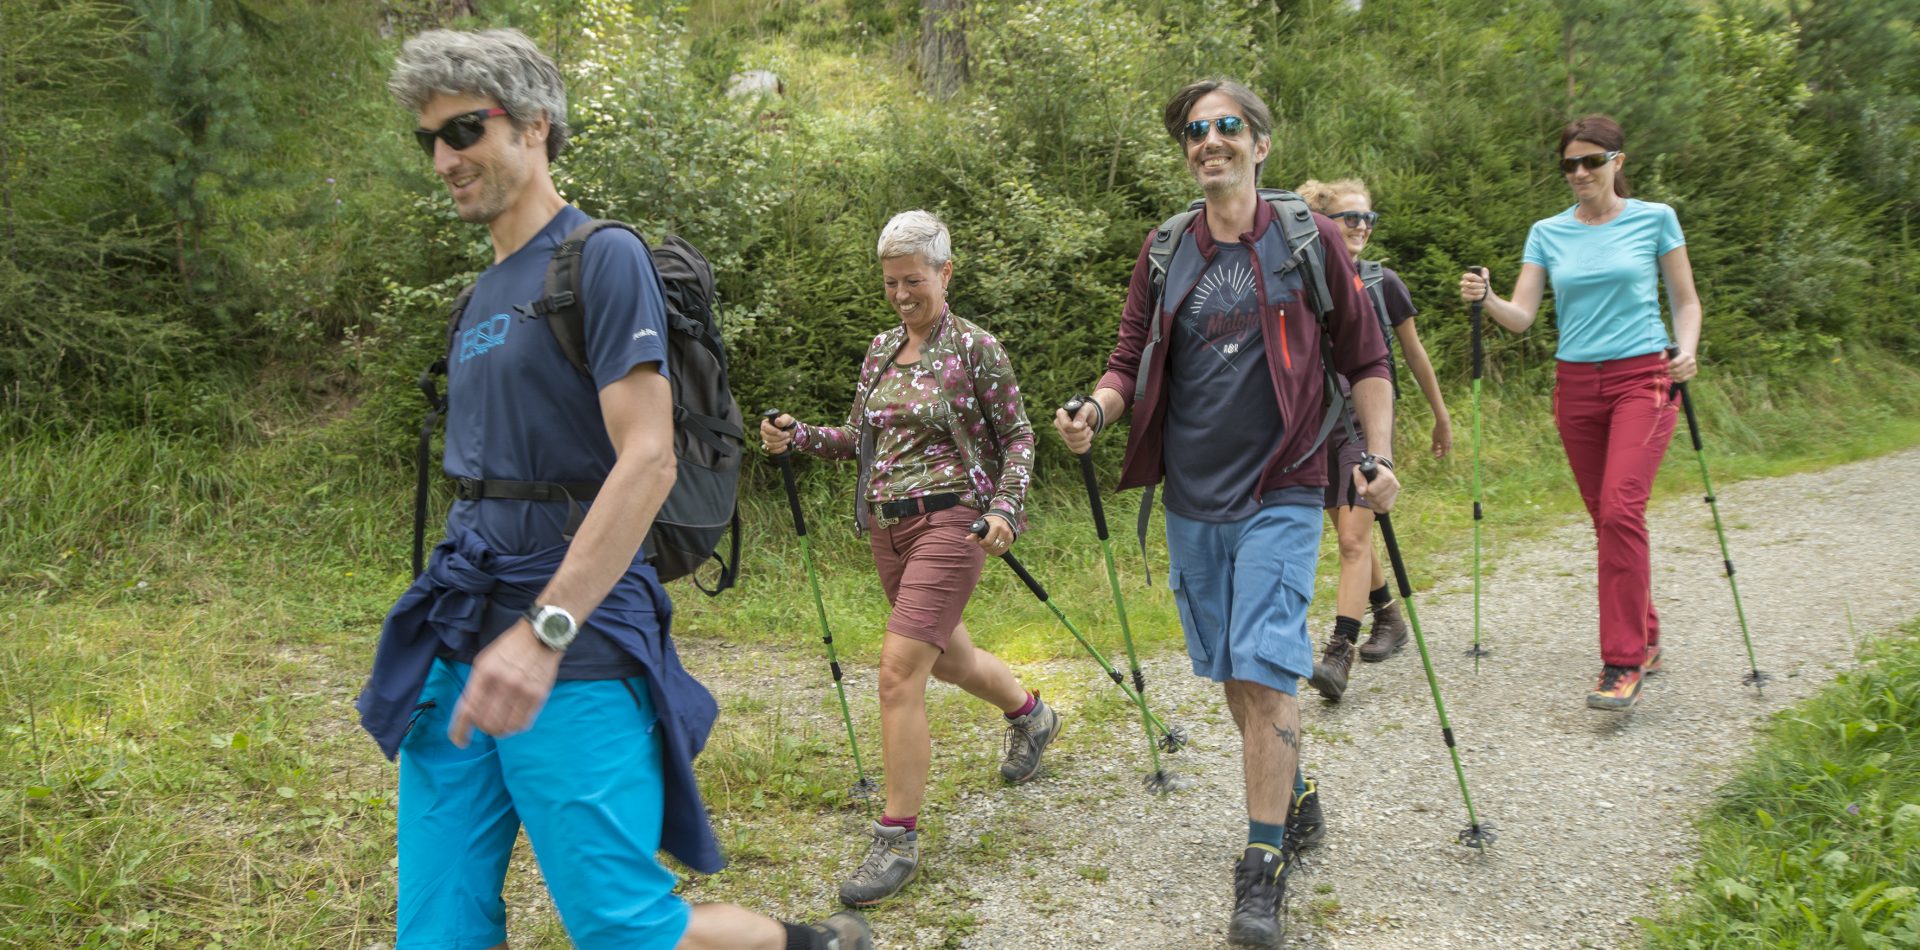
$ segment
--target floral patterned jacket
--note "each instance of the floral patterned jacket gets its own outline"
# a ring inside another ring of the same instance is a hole
[[[940,383],[939,404],[969,485],[966,503],[978,510],[1003,514],[1017,533],[1025,530],[1024,502],[1034,461],[1035,437],[1026,415],[1010,361],[994,335],[949,311],[944,312],[921,348],[921,364],[932,370]],[[846,424],[838,426],[798,425],[792,448],[816,457],[860,460],[855,498],[855,531],[865,533],[873,522],[868,494],[874,466],[874,433],[867,421],[866,406],[871,392],[907,342],[904,324],[876,335],[863,361],[856,393]]]

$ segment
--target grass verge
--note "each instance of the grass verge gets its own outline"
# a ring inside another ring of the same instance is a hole
[[[1692,891],[1658,920],[1646,923],[1649,948],[1871,948],[1920,946],[1920,620],[1899,635],[1867,646],[1861,667],[1844,673],[1821,694],[1776,715],[1752,761],[1725,790],[1723,800],[1700,824],[1703,856],[1680,880]]]

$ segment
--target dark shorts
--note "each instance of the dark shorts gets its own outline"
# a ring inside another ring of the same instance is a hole
[[[886,631],[933,645],[944,651],[981,574],[986,553],[975,543],[969,529],[981,512],[969,507],[959,506],[908,518],[885,528],[874,527],[868,538],[884,591],[893,607]]]
[[[1353,430],[1358,437],[1357,441],[1349,439],[1345,424],[1336,425],[1327,440],[1328,478],[1324,507],[1328,510],[1351,506],[1364,506],[1353,484],[1352,472],[1354,467],[1360,465],[1366,449],[1365,435],[1355,419]],[[1353,421],[1353,411],[1348,408],[1349,419]]]

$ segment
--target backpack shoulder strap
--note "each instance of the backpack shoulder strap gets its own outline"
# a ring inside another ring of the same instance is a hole
[[[1294,264],[1307,266],[1306,285],[1311,306],[1322,321],[1333,310],[1331,295],[1326,280],[1323,251],[1318,226],[1306,201],[1295,193],[1279,189],[1260,189],[1259,195],[1272,206],[1281,224]]]
[[[1136,375],[1136,383],[1133,401],[1137,403],[1144,396],[1146,384],[1145,368],[1161,340],[1160,310],[1164,295],[1169,268],[1182,239],[1203,207],[1203,201],[1195,201],[1187,209],[1168,218],[1157,228],[1148,248],[1151,287],[1149,315],[1149,341],[1141,356],[1141,369]]]
[[[1382,262],[1370,260],[1356,260],[1356,267],[1364,287],[1372,287],[1384,280],[1385,271]]]
[[[573,229],[554,252],[546,272],[543,298],[532,305],[535,315],[544,318],[568,360],[581,375],[592,378],[587,354],[581,259],[586,243],[591,236],[606,228],[621,228],[631,233],[645,245],[645,239],[631,225],[611,219],[594,219]]]
[[[431,437],[440,417],[447,409],[447,399],[439,391],[436,377],[446,375],[458,340],[460,322],[475,291],[475,285],[469,284],[457,296],[449,308],[447,330],[447,348],[444,355],[425,368],[418,378],[417,384],[429,406],[422,420],[416,451],[416,478],[414,532],[412,555],[413,576],[418,577],[424,569],[426,520],[430,486],[431,458]]]

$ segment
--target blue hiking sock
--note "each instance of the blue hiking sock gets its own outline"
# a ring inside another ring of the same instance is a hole
[[[1307,788],[1303,770],[1296,770],[1296,779],[1294,785],[1294,796],[1295,800],[1305,793]]]
[[[1266,845],[1278,851],[1284,847],[1286,829],[1283,824],[1269,824],[1248,819],[1248,845]]]

